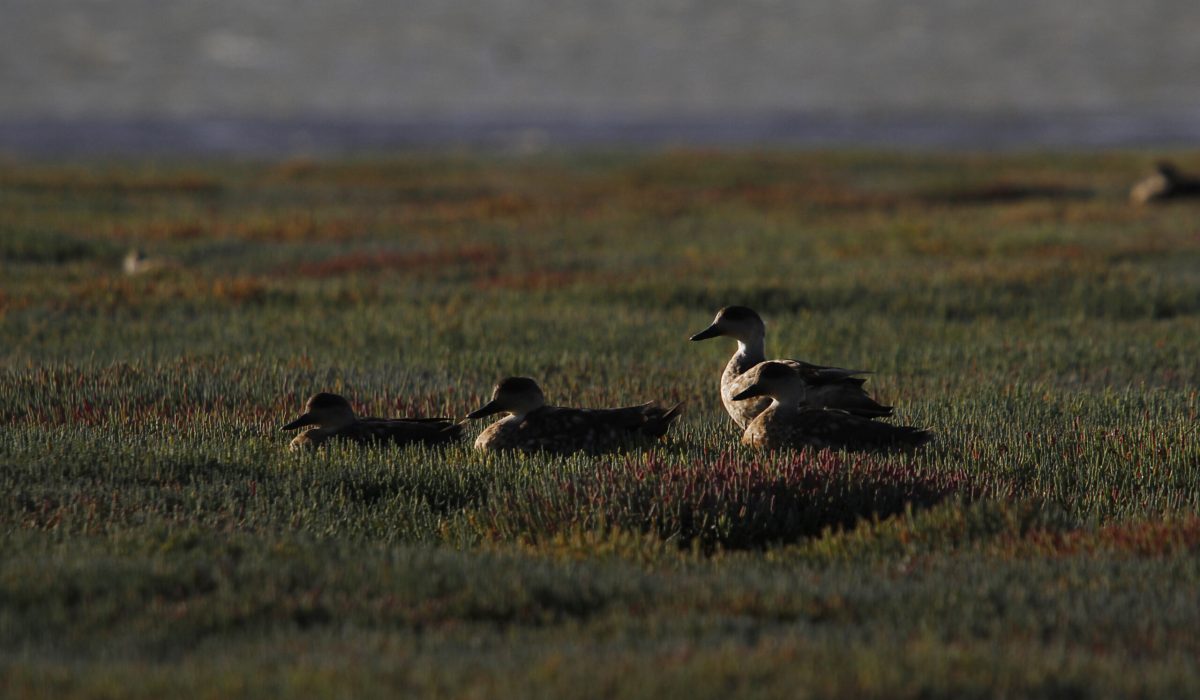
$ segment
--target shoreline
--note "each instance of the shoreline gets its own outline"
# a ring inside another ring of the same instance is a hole
[[[1030,115],[835,115],[787,114],[744,116],[695,116],[668,118],[482,116],[408,119],[322,118],[292,118],[0,119],[0,155],[38,158],[175,156],[260,157],[312,156],[331,157],[394,151],[464,149],[521,153],[579,149],[650,149],[676,147],[749,148],[878,148],[904,150],[975,150],[988,151],[1126,149],[1200,146],[1200,114],[1184,113],[1175,115],[1090,113]]]

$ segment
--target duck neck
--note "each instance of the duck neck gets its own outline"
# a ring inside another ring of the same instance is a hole
[[[359,422],[357,416],[353,413],[340,413],[324,419],[319,427],[323,434],[333,434],[345,429]]]
[[[793,410],[800,406],[803,402],[803,397],[798,395],[788,395],[790,396],[772,397],[772,402],[771,407],[778,409]]]
[[[529,410],[516,410],[507,412],[509,414],[500,420],[507,425],[515,425],[521,423],[529,413]]]
[[[322,439],[332,436],[340,431],[341,427],[326,426],[322,425],[320,426],[313,427],[305,431],[309,438]]]
[[[757,364],[766,360],[765,351],[765,334],[758,333],[753,335],[741,338],[737,338],[738,345],[737,356],[750,365]]]

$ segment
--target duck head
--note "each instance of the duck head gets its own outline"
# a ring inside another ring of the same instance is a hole
[[[1157,173],[1171,183],[1179,178],[1179,170],[1174,164],[1168,161],[1159,161],[1155,167]]]
[[[785,364],[774,361],[761,363],[751,370],[751,385],[731,398],[738,401],[759,397],[769,397],[783,404],[793,404],[802,402],[806,395],[806,384],[798,371]]]
[[[324,430],[335,430],[352,424],[356,419],[354,412],[348,401],[344,397],[332,393],[323,392],[312,395],[305,403],[305,413],[295,420],[283,426],[281,430],[289,430],[312,425],[318,426]]]
[[[727,306],[718,311],[711,325],[705,329],[691,336],[690,341],[699,341],[722,336],[732,337],[745,345],[749,345],[761,339],[765,334],[765,324],[759,315],[752,309],[742,306]]]
[[[526,377],[509,377],[498,383],[494,388],[491,400],[482,407],[468,414],[467,419],[476,419],[499,413],[505,413],[520,418],[545,405],[544,395],[535,381]]]
[[[122,267],[126,274],[133,275],[143,271],[147,258],[143,251],[138,248],[131,248],[123,258]]]

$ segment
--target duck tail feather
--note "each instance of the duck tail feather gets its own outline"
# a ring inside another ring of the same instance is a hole
[[[642,433],[658,438],[664,436],[671,425],[682,413],[683,402],[679,402],[670,408],[665,410],[654,403],[647,404],[644,409],[645,421],[642,427]]]
[[[936,439],[936,434],[932,431],[909,426],[903,426],[898,436],[903,444],[915,447],[919,447],[932,442]]]

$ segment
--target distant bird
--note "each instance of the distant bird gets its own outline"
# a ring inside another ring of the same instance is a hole
[[[770,400],[738,401],[732,398],[748,386],[746,375],[749,370],[765,361],[765,324],[756,312],[744,306],[729,306],[720,310],[709,327],[690,337],[693,342],[728,335],[738,341],[738,348],[726,366],[720,381],[720,391],[723,404],[733,421],[743,429],[770,404]],[[863,390],[864,379],[854,375],[869,374],[868,370],[857,370],[811,364],[805,361],[777,360],[796,369],[807,385],[806,398],[807,406],[835,408],[866,418],[884,417],[892,415],[892,407],[879,404]]]
[[[769,398],[769,406],[756,416],[745,429],[741,442],[746,445],[764,450],[811,447],[867,451],[918,447],[931,441],[934,433],[914,427],[894,425],[876,421],[836,409],[812,407],[806,403],[807,381],[799,370],[785,363],[772,361],[759,364],[748,373],[747,386],[732,398],[736,401],[745,401],[760,397]]]
[[[1130,192],[1130,198],[1133,203],[1140,205],[1170,199],[1193,197],[1200,197],[1200,178],[1191,177],[1183,174],[1171,163],[1163,161],[1156,164],[1156,172],[1135,184]]]
[[[295,420],[283,426],[281,430],[291,430],[307,426],[316,426],[296,436],[290,443],[291,451],[319,447],[330,440],[342,440],[364,444],[408,445],[417,443],[438,444],[450,442],[459,438],[462,431],[461,425],[445,418],[420,418],[386,419],[357,417],[348,401],[338,394],[322,392],[312,395],[305,404],[305,413]]]
[[[542,391],[534,380],[524,377],[508,377],[495,386],[491,399],[487,404],[468,415],[468,420],[503,413],[508,416],[487,427],[474,442],[478,450],[516,450],[527,452],[569,453],[574,452],[603,453],[654,441],[664,436],[671,424],[680,415],[682,403],[666,410],[653,403],[629,407],[606,409],[569,408],[546,405]]]
[[[135,276],[158,272],[178,267],[178,263],[170,258],[148,256],[144,251],[138,248],[133,248],[128,251],[123,260],[122,267],[125,274],[129,276]]]

